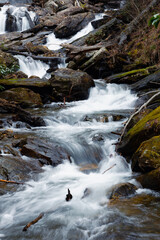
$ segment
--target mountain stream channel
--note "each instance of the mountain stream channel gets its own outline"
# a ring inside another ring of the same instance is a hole
[[[13,124],[9,129],[29,135],[35,135],[42,139],[59,144],[68,152],[71,157],[71,163],[65,158],[62,164],[56,167],[48,166],[43,167],[43,172],[38,174],[24,186],[20,187],[16,192],[4,195],[0,197],[0,239],[11,240],[101,240],[114,239],[119,240],[146,239],[160,239],[159,220],[159,215],[160,207],[156,201],[151,202],[146,199],[153,197],[157,197],[157,193],[150,190],[140,188],[134,177],[130,166],[123,157],[117,154],[115,150],[115,143],[117,142],[118,136],[111,133],[118,131],[123,128],[125,122],[134,109],[137,96],[132,93],[127,85],[106,84],[102,79],[95,79],[95,87],[90,90],[89,99],[81,101],[66,103],[64,107],[60,107],[62,103],[54,103],[48,104],[39,109],[37,108],[31,111],[42,117],[46,123],[46,127],[38,127],[29,129],[25,128],[16,129]],[[133,183],[138,187],[135,198],[142,195],[145,196],[146,201],[138,204],[131,200],[125,200],[114,206],[109,200],[109,191],[113,185],[125,182]],[[17,55],[20,65],[20,69],[29,76],[34,75],[41,77],[51,77],[45,73],[49,67],[46,63],[34,60],[30,57],[26,57]],[[48,36],[47,45],[51,50],[57,50],[62,42],[67,42],[69,43],[93,30],[92,24],[88,24],[84,29],[68,40],[56,39],[53,33]],[[29,228],[27,232],[22,231],[24,226],[29,222],[36,218],[42,211],[44,214],[43,218],[34,225]],[[5,12],[9,5],[3,7],[0,13],[1,22],[5,23]],[[69,202],[64,201],[69,188],[73,197]],[[29,28],[25,19],[19,29],[22,30]],[[124,117],[117,121],[114,120],[114,115],[120,115]],[[13,10],[19,17],[17,7],[13,7]],[[1,25],[1,34],[5,31],[4,26]],[[64,67],[66,63],[61,63],[58,68]],[[102,18],[103,14],[99,14],[96,18]],[[104,121],[104,116],[108,116],[108,121]],[[32,20],[35,13],[31,13]]]

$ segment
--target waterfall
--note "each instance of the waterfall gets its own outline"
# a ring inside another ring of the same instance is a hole
[[[2,18],[0,29],[0,34],[2,34],[6,32],[19,31],[24,31],[28,29],[33,27],[35,25],[34,20],[36,15],[34,12],[30,11],[28,11],[26,7],[18,7],[10,5],[4,5],[1,9],[0,14],[1,20]]]
[[[36,76],[40,78],[44,78],[42,77],[49,78],[50,76],[50,74],[47,74],[47,70],[49,69],[49,65],[45,63],[40,61],[41,60],[35,60],[31,57],[30,56],[26,57],[21,55],[15,55],[15,57],[19,60],[20,70],[21,71],[25,73],[25,74],[29,76],[28,77],[32,76]]]

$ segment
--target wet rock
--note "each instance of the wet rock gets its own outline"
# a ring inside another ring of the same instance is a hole
[[[46,125],[44,121],[41,117],[32,116],[29,112],[22,110],[24,111],[20,110],[19,110],[15,117],[12,119],[16,121],[21,121],[26,123],[33,127],[44,126]]]
[[[10,10],[9,12],[9,8],[6,13],[7,17],[6,15],[6,23],[5,30],[8,32],[13,32],[18,30],[17,27],[17,21],[15,16],[11,15]]]
[[[89,90],[92,87],[94,87],[94,83],[92,79],[87,73],[80,71],[75,71],[70,69],[64,68],[60,69],[59,69],[52,73],[51,76],[50,82],[52,87],[53,87],[53,96],[59,101],[63,101],[65,96],[67,101],[80,100],[86,99],[88,98]]]
[[[154,95],[160,91],[158,90],[149,89],[147,90],[141,91],[138,93],[138,97],[139,97],[136,102],[136,107],[139,107],[146,102]],[[160,95],[159,95],[152,100],[150,102],[147,106],[148,109],[152,109],[153,110],[158,107],[160,106]]]
[[[55,36],[58,38],[66,38],[71,36],[75,34],[83,28],[94,18],[94,14],[92,13],[81,13],[71,16],[69,16],[65,18],[62,21],[54,30]]]
[[[109,21],[110,17],[106,15],[107,16],[103,17],[103,19],[96,20],[91,22],[91,23],[95,30],[96,29],[100,27],[105,24],[105,23]]]
[[[152,88],[154,89],[157,88],[155,89],[159,88],[160,80],[160,70],[158,71],[154,72],[156,73],[151,74],[148,76],[139,81],[131,86],[132,90],[136,91],[140,91],[140,90]]]
[[[42,102],[41,98],[39,94],[32,91],[32,90],[25,88],[12,88],[12,89],[4,91],[0,93],[0,98],[6,99],[6,100],[10,101],[14,101],[18,103],[22,108],[33,107],[38,107],[42,106]]]
[[[4,99],[1,99],[0,97],[0,113],[3,114],[9,113],[10,114],[15,114],[17,115],[12,118],[16,121],[20,121],[28,123],[29,125],[34,127],[39,126],[45,126],[45,124],[44,120],[40,117],[36,117],[31,115],[29,112],[25,111],[20,107],[13,102],[10,102]]]
[[[158,168],[160,167],[160,136],[156,136],[144,142],[143,142],[134,154],[132,158],[132,170],[135,171],[147,172]]]
[[[140,176],[135,179],[139,182],[140,182],[140,183],[144,189],[145,188],[151,189],[156,191],[160,191],[160,168],[158,168],[158,169],[150,171],[150,172]]]
[[[89,188],[86,188],[84,191],[83,195],[81,199],[88,197],[92,192],[93,191]]]
[[[0,156],[0,178],[6,180],[14,181],[23,182],[30,179],[33,174],[38,173],[42,171],[40,166],[35,160],[35,162],[27,161],[23,160],[19,155],[19,157],[15,157],[11,155],[12,156]],[[16,191],[19,186],[20,185],[10,184],[0,183],[0,195],[7,194],[5,193]]]
[[[127,198],[131,195],[135,194],[135,193],[137,189],[138,188],[134,185],[130,183],[119,183],[121,184],[117,184],[114,186],[113,187],[109,192],[107,195],[108,195],[109,199],[115,200],[121,198]]]
[[[128,131],[127,130],[121,142],[117,146],[117,150],[123,154],[125,156],[133,156],[131,155],[135,152],[142,142],[147,140],[153,137],[154,136],[160,135],[160,107],[158,107],[150,113],[148,114],[143,118],[135,125]]]
[[[43,164],[55,166],[62,163],[64,159],[65,160],[68,159],[68,155],[66,151],[61,147],[53,143],[53,144],[48,142],[44,140],[36,139],[29,138],[28,140],[27,138],[27,143],[23,145],[23,146],[21,150],[21,154],[26,156],[29,157],[35,158],[39,160],[41,164]]]

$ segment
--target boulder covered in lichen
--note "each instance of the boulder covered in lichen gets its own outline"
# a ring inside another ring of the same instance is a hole
[[[123,154],[125,156],[132,156],[133,154],[138,148],[142,142],[147,140],[153,137],[154,136],[160,135],[160,107],[158,107],[150,113],[148,114],[139,121],[130,129],[126,132],[122,140],[117,147],[117,150]]]
[[[158,168],[159,166],[160,168],[160,136],[155,136],[155,137],[143,142],[134,154],[132,158],[132,170],[135,171],[147,172]]]

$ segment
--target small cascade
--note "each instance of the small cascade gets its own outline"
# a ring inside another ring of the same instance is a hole
[[[47,73],[48,68],[49,70],[49,65],[39,60],[35,60],[31,57],[30,56],[26,57],[21,55],[15,55],[15,57],[19,60],[20,70],[21,71],[28,75],[28,77],[32,76],[36,76],[40,78],[49,78],[50,76],[51,75]]]
[[[47,37],[47,42],[46,46],[51,50],[58,50],[62,47],[59,45],[66,43],[70,43],[86,35],[90,32],[94,30],[93,25],[92,27],[91,21],[87,26],[80,31],[69,39],[62,39],[56,38],[54,33],[49,34]],[[105,14],[100,13],[102,14],[97,14],[94,20],[97,20],[102,19]]]
[[[6,32],[20,31],[24,31],[30,28],[34,27],[35,23],[34,20],[36,15],[34,12],[30,11],[28,11],[26,7],[18,7],[10,5],[5,5],[1,8],[0,15],[1,23],[0,30],[0,34],[2,34]]]

